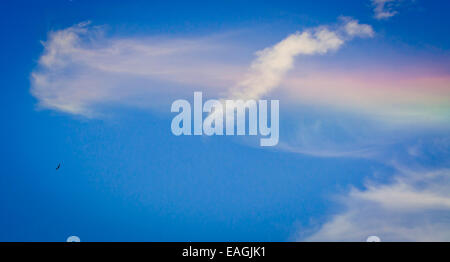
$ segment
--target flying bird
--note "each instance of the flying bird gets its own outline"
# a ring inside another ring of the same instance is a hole
[[[56,168],[56,170],[60,170],[59,169],[61,165],[60,162]]]

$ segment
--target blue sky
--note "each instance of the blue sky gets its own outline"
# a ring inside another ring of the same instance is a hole
[[[450,84],[448,14],[450,4],[446,1],[288,1],[265,2],[255,1],[229,1],[222,3],[207,1],[134,1],[126,5],[121,1],[17,1],[1,4],[2,94],[0,98],[2,105],[0,188],[0,241],[64,241],[69,235],[76,235],[85,241],[362,241],[371,234],[391,241],[450,240],[450,161]],[[302,51],[292,56],[293,62],[273,85],[244,86],[249,93],[259,92],[264,99],[280,99],[280,144],[272,149],[262,148],[246,137],[174,137],[170,130],[170,105],[176,99],[192,99],[194,91],[203,91],[206,97],[219,98],[243,78],[250,77],[257,83],[266,83],[264,63],[254,71],[248,69],[262,57],[257,51],[273,47],[292,36],[310,31],[314,33],[324,30],[343,44],[305,55]],[[349,32],[349,23],[358,30]],[[62,169],[54,171],[59,162]]]

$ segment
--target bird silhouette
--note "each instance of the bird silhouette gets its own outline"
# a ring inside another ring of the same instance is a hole
[[[56,170],[59,170],[61,165],[60,162],[56,168]]]

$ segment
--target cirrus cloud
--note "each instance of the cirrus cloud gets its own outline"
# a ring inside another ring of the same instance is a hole
[[[106,36],[105,30],[101,27],[90,26],[89,23],[81,23],[62,30],[50,32],[47,40],[43,42],[44,51],[38,62],[38,66],[32,73],[32,94],[38,99],[40,107],[90,117],[98,115],[98,108],[104,105],[129,105],[139,107],[151,107],[176,94],[189,94],[198,88],[211,94],[229,94],[243,98],[262,96],[279,85],[286,72],[293,67],[293,61],[296,55],[324,54],[339,48],[347,41],[354,37],[373,36],[373,31],[369,25],[360,25],[356,20],[348,18],[337,28],[322,27],[291,35],[275,45],[258,52],[257,57],[248,71],[245,64],[232,59],[240,54],[239,48],[226,37],[220,35],[191,38],[143,37],[122,37]]]
[[[374,17],[379,20],[386,19],[395,16],[398,12],[393,9],[393,5],[400,0],[372,0],[372,4],[374,7]]]
[[[402,169],[393,182],[389,184],[368,184],[364,190],[352,189],[347,196],[340,197],[340,201],[343,203],[345,210],[333,216],[317,232],[307,237],[298,240],[304,241],[364,241],[369,235],[378,235],[382,241],[434,241],[450,241],[450,215],[450,196],[448,188],[450,187],[450,169],[443,169],[423,171],[412,171]]]
[[[192,93],[195,88],[207,89],[212,93],[216,93],[229,87],[238,77],[241,68],[227,59],[228,52],[235,52],[235,47],[230,45],[224,46],[220,35],[201,38],[130,37],[107,37],[103,28],[90,26],[86,23],[81,23],[59,31],[50,32],[47,41],[43,42],[44,52],[38,62],[38,66],[31,74],[32,84],[31,93],[38,99],[40,107],[88,117],[97,116],[101,113],[97,109],[103,105],[127,105],[137,107],[156,107],[160,102],[176,95]]]

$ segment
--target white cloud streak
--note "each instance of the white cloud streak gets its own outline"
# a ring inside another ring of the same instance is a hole
[[[153,107],[162,101],[180,94],[191,95],[195,88],[207,89],[214,94],[231,86],[238,78],[240,67],[226,59],[227,53],[235,51],[233,46],[223,46],[221,36],[190,39],[177,39],[137,37],[123,38],[105,37],[103,28],[97,27],[91,27],[86,23],[82,23],[63,30],[50,32],[47,40],[44,44],[44,52],[38,62],[38,67],[32,72],[31,81],[32,86],[31,92],[38,99],[40,107],[88,117],[93,117],[99,114],[97,107],[104,105],[130,105],[136,107]]]
[[[257,57],[251,64],[249,72],[243,80],[238,83],[231,93],[231,98],[257,99],[279,86],[286,73],[294,66],[294,58],[300,55],[309,55],[322,54],[339,49],[345,42],[355,37],[372,37],[374,32],[371,26],[363,24],[359,24],[358,21],[350,18],[342,18],[342,25],[333,30],[327,27],[322,27],[292,34],[273,46],[264,49],[256,53]]]
[[[396,15],[398,12],[394,10],[393,9],[393,4],[399,0],[372,0],[372,4],[374,8],[374,17],[379,20],[387,19],[392,17]]]
[[[98,107],[121,104],[137,107],[154,107],[163,100],[174,94],[187,95],[196,89],[206,91],[210,94],[227,94],[232,98],[258,98],[266,94],[279,85],[287,71],[293,67],[294,58],[299,55],[325,54],[330,51],[339,49],[345,42],[355,37],[373,37],[373,29],[368,25],[362,25],[350,18],[342,18],[341,24],[333,29],[326,26],[291,35],[277,44],[258,52],[257,57],[244,77],[240,74],[245,68],[240,62],[232,61],[237,48],[218,36],[187,39],[180,39],[133,37],[124,38],[116,37],[106,37],[103,28],[90,26],[89,23],[81,23],[69,28],[49,33],[47,41],[43,42],[44,52],[38,62],[38,67],[32,72],[31,83],[31,92],[38,99],[40,107],[90,117],[98,115]]]
[[[345,211],[334,216],[315,233],[305,239],[298,239],[304,241],[364,241],[369,235],[377,235],[384,241],[450,241],[450,190],[450,169],[441,169],[433,171],[415,172],[402,170],[393,183],[381,185],[369,184],[365,190],[354,189],[346,196],[341,199],[345,207]]]

